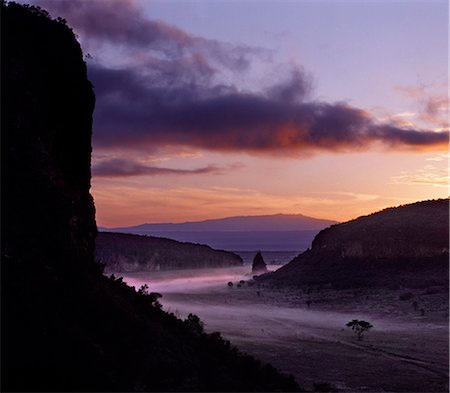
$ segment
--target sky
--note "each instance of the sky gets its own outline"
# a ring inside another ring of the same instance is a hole
[[[448,117],[448,34],[449,9],[447,0],[406,1],[390,0],[345,1],[341,0],[240,1],[34,0],[54,17],[62,16],[76,33],[83,49],[96,98],[93,128],[92,189],[96,207],[98,225],[108,227],[129,226],[144,223],[192,221],[230,216],[287,213],[344,221],[388,207],[427,199],[448,197],[449,122]]]

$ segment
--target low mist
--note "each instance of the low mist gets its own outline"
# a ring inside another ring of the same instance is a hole
[[[147,283],[150,292],[160,292],[163,296],[160,301],[164,309],[183,319],[190,313],[198,315],[204,324],[205,331],[209,333],[218,331],[240,349],[276,366],[281,371],[292,374],[303,387],[311,390],[316,383],[328,383],[338,389],[346,391],[370,390],[381,391],[386,387],[394,391],[402,386],[421,386],[425,391],[437,376],[442,382],[446,377],[448,350],[448,325],[425,323],[419,320],[400,318],[389,314],[389,308],[384,315],[370,312],[349,312],[346,307],[324,310],[314,304],[309,307],[304,303],[289,303],[289,290],[274,292],[267,288],[262,288],[252,279],[251,266],[245,265],[241,267],[215,269],[130,273],[124,275],[124,280],[137,289]],[[355,339],[354,332],[345,324],[354,319],[368,320],[374,326],[362,342]],[[391,370],[398,367],[403,372],[393,375]],[[276,270],[281,265],[268,265],[268,270]],[[424,376],[422,367],[427,367],[430,371]]]

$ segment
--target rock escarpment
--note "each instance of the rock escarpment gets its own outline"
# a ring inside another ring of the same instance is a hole
[[[448,285],[449,245],[449,199],[441,199],[420,202],[388,209],[344,223],[332,226],[322,231],[315,237],[311,249],[301,254],[288,264],[272,274],[267,274],[259,279],[272,281],[286,285],[330,285],[337,288],[346,287],[381,286],[400,287],[404,286],[423,287],[431,285]]]
[[[205,334],[193,315],[184,322],[161,310],[152,295],[129,287],[120,280],[107,279],[94,262],[95,222],[93,201],[89,193],[92,113],[94,106],[94,95],[86,74],[82,53],[73,33],[62,20],[53,20],[39,8],[1,2],[2,85],[1,234],[2,273],[1,277],[2,341],[1,365],[2,391],[294,391],[299,389],[293,379],[280,374],[270,366],[263,366],[253,358],[241,354],[217,334]]]
[[[204,245],[189,243],[183,243],[168,239],[127,234],[100,232],[96,240],[96,259],[106,266],[105,270],[111,272],[157,271],[162,270],[193,269],[240,266],[244,263],[241,257],[231,252],[216,250]]]

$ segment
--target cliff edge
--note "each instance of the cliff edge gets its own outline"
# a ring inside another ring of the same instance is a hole
[[[1,1],[2,84],[1,227],[1,308],[2,312],[1,347],[1,391],[297,391],[299,387],[292,378],[279,374],[275,369],[239,352],[217,333],[206,335],[198,318],[192,315],[183,321],[161,310],[155,295],[129,287],[120,279],[108,279],[94,260],[94,247],[96,231],[94,204],[89,192],[92,114],[94,107],[94,95],[86,74],[86,68],[80,47],[73,33],[61,19],[53,20],[42,9]]]

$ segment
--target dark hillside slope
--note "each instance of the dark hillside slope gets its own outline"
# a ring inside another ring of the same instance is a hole
[[[377,213],[362,217],[321,231],[315,238],[313,242],[313,249],[332,249],[340,252],[343,257],[370,257],[385,258],[408,257],[427,257],[438,256],[449,252],[449,199],[442,199],[419,202],[394,208],[389,208]]]
[[[240,266],[244,263],[242,258],[235,253],[219,250],[215,250],[205,245],[189,243],[183,243],[169,239],[128,234],[105,232],[100,232],[96,240],[96,259],[106,266],[106,271],[117,272],[154,271],[163,270],[209,268]]]
[[[143,291],[137,292],[119,280],[108,279],[94,262],[94,246],[96,231],[93,201],[89,193],[90,183],[91,131],[94,99],[80,48],[72,32],[63,21],[51,20],[46,13],[36,8],[1,2],[2,83],[1,204],[1,255],[2,259],[1,290],[1,391],[288,391],[299,389],[292,379],[281,375],[269,366],[263,366],[253,358],[240,354],[217,335],[203,334],[201,323],[194,317],[182,321],[160,310],[154,296]]]
[[[420,202],[388,209],[344,223],[333,226],[322,231],[315,237],[311,249],[301,254],[288,264],[274,273],[265,275],[259,279],[272,281],[282,285],[329,285],[337,287],[388,286],[392,287],[411,286],[448,285],[449,245],[449,199],[440,199]]]

